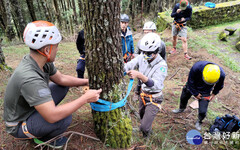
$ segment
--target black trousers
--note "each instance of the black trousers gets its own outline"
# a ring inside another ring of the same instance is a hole
[[[204,97],[210,96],[210,92],[209,94],[205,94],[201,96],[203,97],[199,100],[197,101],[199,102],[198,117],[199,121],[202,122],[202,121],[206,116],[209,102],[210,101],[203,98]],[[188,90],[187,85],[187,83],[183,88],[180,99],[180,109],[185,109],[187,105],[188,101],[191,97],[192,95],[190,91]]]

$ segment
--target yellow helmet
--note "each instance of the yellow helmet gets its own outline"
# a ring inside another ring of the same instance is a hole
[[[213,64],[209,64],[205,66],[203,72],[203,80],[208,84],[213,84],[217,82],[219,80],[220,76],[220,69],[218,65]]]

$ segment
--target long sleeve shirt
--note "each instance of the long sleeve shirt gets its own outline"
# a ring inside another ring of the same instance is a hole
[[[200,93],[202,95],[210,95],[211,91],[212,91],[213,94],[217,95],[221,89],[222,89],[224,85],[225,73],[221,67],[219,67],[220,69],[220,77],[218,81],[215,85],[209,85],[204,82],[203,77],[203,73],[204,67],[208,64],[214,64],[214,63],[207,61],[200,61],[196,63],[195,63],[191,69],[189,74],[187,86],[192,95],[196,96]]]
[[[129,62],[125,64],[124,68],[126,72],[130,70],[139,69],[139,72],[148,77],[148,79],[152,80],[154,84],[150,87],[143,83],[141,87],[143,91],[150,93],[156,93],[161,92],[164,86],[164,84],[163,83],[167,75],[167,65],[166,63],[158,53],[157,56],[150,64],[147,60],[144,59],[143,54],[140,54]]]
[[[134,45],[133,40],[132,33],[129,27],[127,27],[126,33],[122,34],[124,33],[121,33],[122,44],[122,48],[123,56],[124,56],[126,52],[128,56],[128,53],[134,54]]]
[[[173,17],[174,19],[177,23],[186,23],[189,19],[190,21],[192,14],[192,8],[189,4],[185,10],[181,10],[180,13],[177,13],[177,10],[180,9],[180,5],[178,2],[173,9],[171,15],[172,19]],[[185,18],[185,21],[182,22],[181,19],[181,18]]]

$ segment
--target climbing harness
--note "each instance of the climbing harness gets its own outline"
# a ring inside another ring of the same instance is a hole
[[[212,96],[207,96],[209,97],[202,97],[203,100],[207,100],[210,101],[210,97]]]
[[[80,57],[79,59],[84,60],[85,60],[85,57],[81,56]]]
[[[177,23],[175,20],[173,23],[179,32],[185,25],[186,27],[186,24],[181,23]]]
[[[142,91],[142,93],[140,95],[143,102],[144,106],[152,104],[156,106],[161,110],[161,105],[152,101],[152,98],[157,97],[163,93],[161,91],[161,93],[156,95],[154,94],[147,94]],[[144,97],[149,97],[150,100],[151,101],[146,103],[146,100],[145,102]]]
[[[23,139],[28,139],[37,138],[28,131],[26,121],[23,121],[21,126],[23,133],[29,138],[25,138]],[[18,126],[19,123],[22,123],[20,122],[7,122],[6,120],[5,124],[7,124],[5,125],[9,127]]]
[[[29,132],[27,128],[27,125],[25,120],[23,123],[22,121],[22,130],[25,135],[31,139],[33,138],[37,138],[35,136],[30,133]]]
[[[131,60],[132,54],[128,52],[126,52],[123,58],[124,58],[124,63],[126,63]]]

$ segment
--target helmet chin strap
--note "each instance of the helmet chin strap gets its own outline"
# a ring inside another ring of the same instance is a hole
[[[47,62],[50,62],[50,59],[52,48],[53,45],[50,45],[50,49],[49,54],[45,54],[37,49],[38,53],[39,53],[44,56],[47,57]]]

